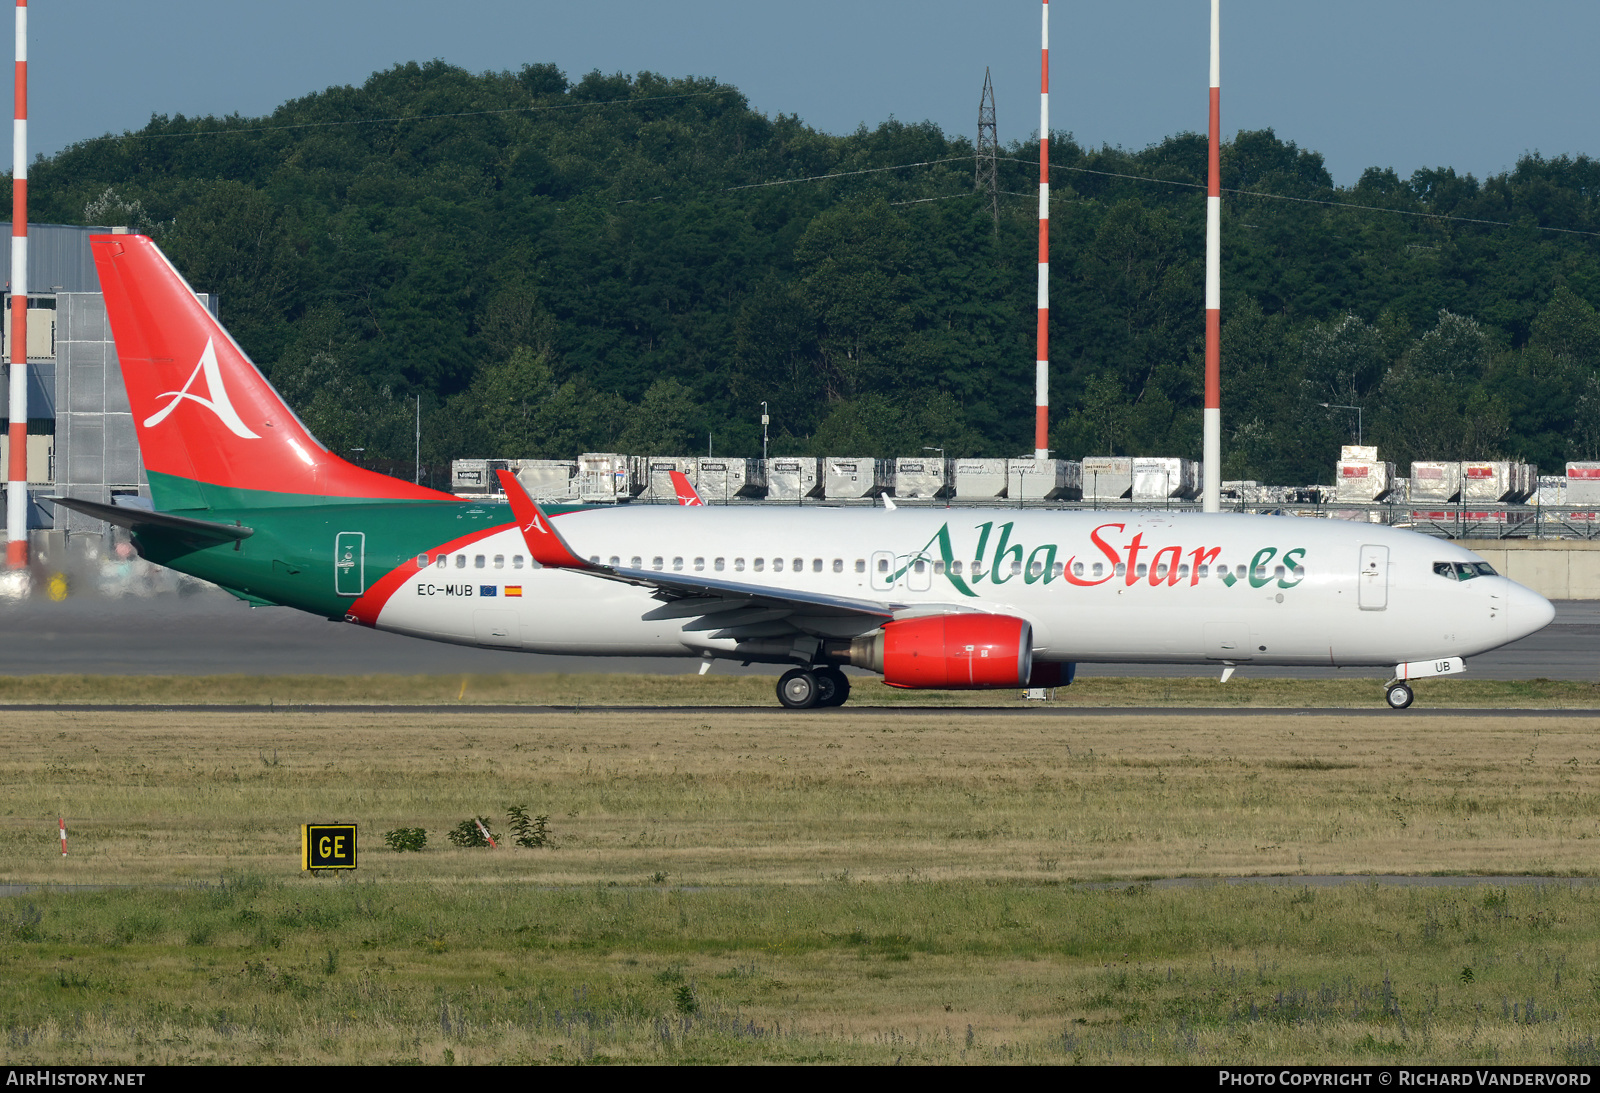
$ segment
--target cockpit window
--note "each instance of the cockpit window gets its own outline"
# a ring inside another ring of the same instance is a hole
[[[1485,562],[1473,563],[1438,561],[1433,564],[1433,570],[1435,574],[1450,580],[1465,581],[1481,576],[1497,576],[1496,572],[1490,564]]]

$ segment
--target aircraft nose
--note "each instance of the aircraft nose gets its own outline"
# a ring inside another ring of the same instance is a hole
[[[1543,595],[1514,582],[1509,582],[1507,619],[1509,640],[1517,640],[1537,632],[1552,622],[1555,616],[1555,608]]]

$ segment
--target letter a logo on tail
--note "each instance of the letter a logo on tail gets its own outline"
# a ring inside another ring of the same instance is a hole
[[[223,380],[212,340],[208,338],[205,348],[193,372],[180,390],[161,393],[156,398],[173,398],[171,403],[144,421],[144,427],[155,427],[165,420],[182,401],[192,401],[209,409],[232,433],[243,439],[261,439],[258,435],[250,430],[240,418],[232,406]],[[203,373],[207,395],[194,394],[190,389]]]

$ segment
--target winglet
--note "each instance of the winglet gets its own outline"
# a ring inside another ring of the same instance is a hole
[[[686,507],[703,506],[704,502],[686,476],[680,471],[674,470],[669,473],[674,488],[678,504]]]
[[[497,473],[523,537],[534,560],[544,567],[590,569],[591,565],[573,552],[550,521],[528,494],[514,475],[502,468]]]

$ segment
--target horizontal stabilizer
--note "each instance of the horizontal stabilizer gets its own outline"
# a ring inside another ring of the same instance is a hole
[[[122,506],[65,497],[48,498],[51,502],[136,532],[149,529],[220,541],[235,541],[247,538],[254,534],[254,529],[236,524],[228,524],[185,517],[128,506]]]

